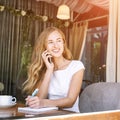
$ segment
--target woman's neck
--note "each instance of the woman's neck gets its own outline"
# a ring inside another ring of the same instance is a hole
[[[55,58],[54,61],[54,70],[58,70],[65,69],[69,63],[70,61],[66,59],[63,57],[59,58]]]

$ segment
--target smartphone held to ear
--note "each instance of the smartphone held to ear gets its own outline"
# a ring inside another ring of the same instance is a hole
[[[49,63],[52,63],[51,57],[48,58]]]

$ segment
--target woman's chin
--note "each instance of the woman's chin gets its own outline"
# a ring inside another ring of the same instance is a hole
[[[61,57],[61,54],[52,54],[53,58],[56,58]]]
[[[61,55],[55,55],[51,58],[56,59],[57,59],[61,57]]]

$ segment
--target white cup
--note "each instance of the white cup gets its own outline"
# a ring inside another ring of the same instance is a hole
[[[0,95],[0,106],[9,105],[15,104],[16,102],[16,97],[14,97],[10,95]]]

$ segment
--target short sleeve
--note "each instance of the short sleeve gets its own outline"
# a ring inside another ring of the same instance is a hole
[[[71,74],[73,74],[82,69],[86,69],[85,68],[82,62],[80,61],[75,60],[73,61],[72,62],[70,68]]]

